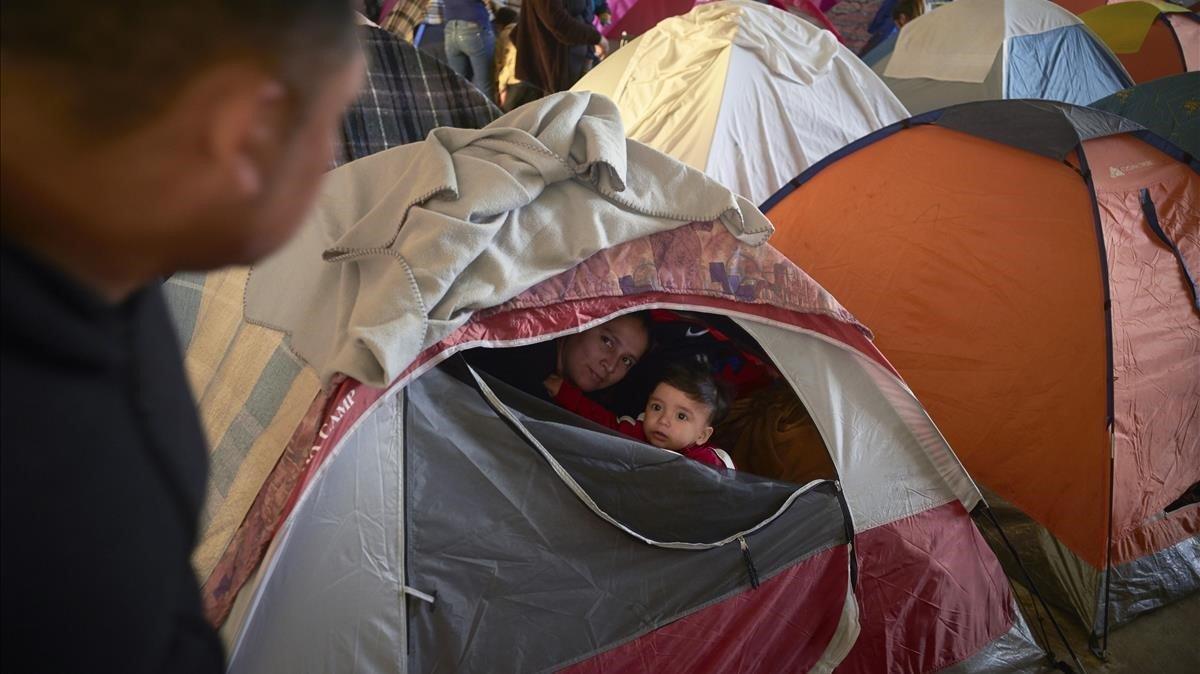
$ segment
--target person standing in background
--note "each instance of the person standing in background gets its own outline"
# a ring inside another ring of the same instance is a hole
[[[494,61],[496,80],[497,101],[502,107],[507,99],[508,89],[518,81],[515,75],[516,52],[513,35],[518,19],[518,12],[507,6],[497,8],[495,13],[494,28],[497,37]]]
[[[147,3],[130,0],[20,0],[5,3],[0,42],[0,204],[0,308],[0,442],[2,671],[9,672],[219,672],[225,668],[220,643],[202,615],[198,585],[189,560],[196,538],[207,473],[206,445],[159,285],[166,274],[254,262],[287,241],[307,211],[331,159],[333,140],[343,109],[358,92],[364,58],[357,48],[351,0],[177,0]]]
[[[452,69],[469,80],[492,101],[496,100],[494,80],[495,76],[494,60],[495,40],[488,9],[482,0],[443,0],[444,40],[447,63]]]
[[[595,27],[583,18],[591,12],[591,0],[523,0],[516,32],[516,78],[522,82],[518,95],[511,92],[504,108],[508,110],[551,93],[567,90],[581,77],[588,61],[589,46],[602,44],[602,37]]]
[[[421,23],[416,29],[413,44],[430,54],[434,55],[439,61],[446,62],[446,51],[444,37],[443,0],[429,0],[426,6],[425,15]]]

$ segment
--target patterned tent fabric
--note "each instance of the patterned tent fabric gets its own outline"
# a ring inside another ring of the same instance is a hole
[[[343,143],[336,163],[341,164],[407,143],[423,140],[432,129],[442,126],[465,128],[481,128],[500,116],[501,111],[480,92],[441,62],[380,28],[363,25],[360,29],[368,63],[365,86],[358,100],[346,113],[342,127]]]
[[[883,0],[842,0],[825,12],[831,23],[835,26],[842,37],[843,42],[848,48],[857,53],[865,46],[872,35],[871,28],[872,21],[882,4]]]
[[[1091,107],[1114,113],[1138,123],[1170,141],[1195,157],[1200,157],[1200,72],[1193,72],[1160,79],[1123,90],[1093,103]]]

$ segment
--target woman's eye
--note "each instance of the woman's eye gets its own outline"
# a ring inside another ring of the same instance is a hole
[[[651,405],[651,409],[656,412],[661,410],[661,406],[660,405],[656,403],[652,403]]]
[[[605,346],[611,348],[613,344],[613,342],[611,338],[607,336],[601,336],[602,342]]]
[[[626,368],[631,368],[634,363],[633,359],[627,356],[622,358],[622,362]]]

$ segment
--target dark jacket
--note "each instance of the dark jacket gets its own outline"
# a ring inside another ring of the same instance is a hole
[[[0,373],[0,455],[2,459],[2,565],[2,669],[6,672],[218,672],[224,668],[221,646],[202,616],[198,587],[188,559],[196,539],[207,470],[206,445],[184,376],[177,343],[158,284],[147,286],[119,305],[111,306],[55,270],[0,241],[0,295],[3,313]]]
[[[599,44],[601,37],[599,32],[583,18],[591,12],[591,0],[524,0],[515,34],[516,54],[516,75],[518,79],[542,90],[543,95],[569,89],[582,73],[581,55],[586,54],[585,46]]]

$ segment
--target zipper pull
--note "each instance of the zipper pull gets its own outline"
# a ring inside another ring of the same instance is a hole
[[[752,589],[758,589],[760,585],[759,576],[751,555],[748,544],[744,537],[739,536],[738,540],[746,565]]]

